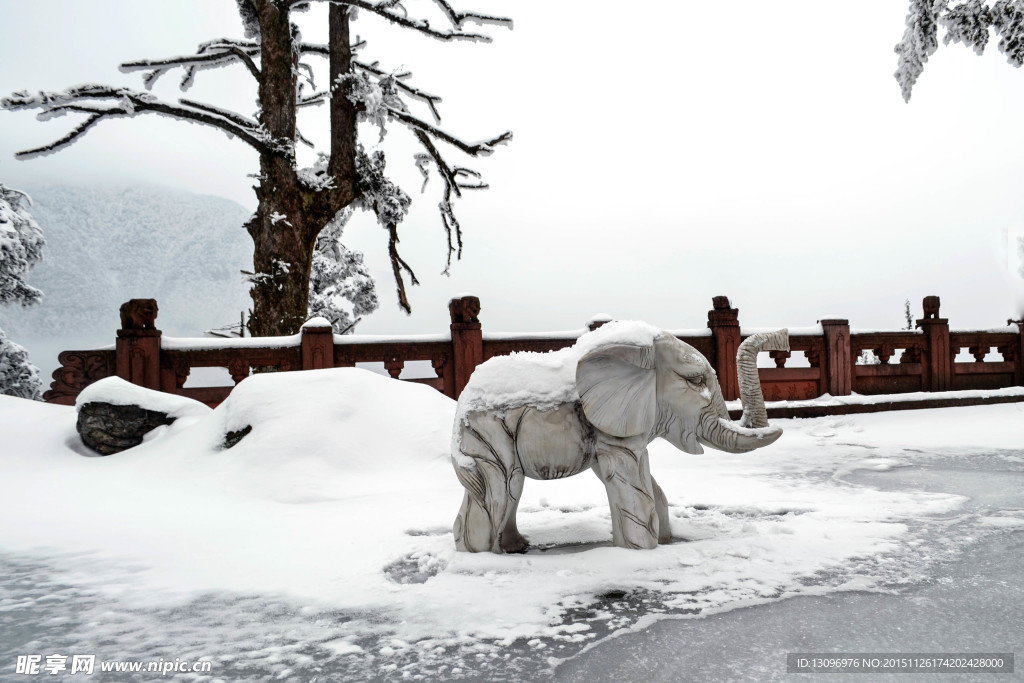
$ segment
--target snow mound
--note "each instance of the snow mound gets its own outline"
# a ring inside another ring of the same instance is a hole
[[[135,405],[145,409],[164,413],[175,418],[204,415],[211,412],[210,408],[201,402],[182,396],[151,390],[131,383],[119,377],[113,376],[99,380],[88,386],[77,396],[75,405],[77,410],[88,403],[106,403],[114,405]]]
[[[252,427],[252,431],[230,450],[233,470],[269,498],[287,502],[334,499],[380,491],[409,479],[413,474],[435,461],[448,462],[447,441],[455,402],[429,386],[399,381],[358,368],[338,368],[312,371],[270,373],[251,376],[238,385],[216,411],[214,444],[221,444],[221,435]]]
[[[578,400],[575,372],[579,359],[593,349],[610,344],[649,346],[664,332],[644,322],[638,321],[617,321],[608,323],[593,331],[585,334],[571,347],[548,353],[521,352],[491,358],[476,368],[459,399],[457,419],[461,420],[465,414],[479,410],[507,409],[527,405],[543,410],[553,409],[561,404]]]

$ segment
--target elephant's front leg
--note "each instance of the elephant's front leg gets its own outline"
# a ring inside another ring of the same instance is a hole
[[[667,499],[663,491],[656,481],[652,476],[652,481],[655,498],[655,504],[659,522],[659,531],[658,540],[659,544],[666,544],[670,543],[672,539],[671,528],[669,519]]]
[[[652,549],[658,546],[660,523],[654,483],[649,470],[648,455],[645,447],[626,444],[601,444],[598,449],[593,468],[605,484],[609,500],[613,530],[613,542],[616,547]]]

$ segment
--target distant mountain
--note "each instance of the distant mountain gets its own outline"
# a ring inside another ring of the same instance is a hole
[[[34,203],[29,210],[42,229],[47,242],[42,263],[36,266],[26,279],[45,293],[42,304],[27,309],[6,307],[0,310],[0,327],[12,338],[81,338],[108,337],[112,344],[119,324],[119,305],[131,298],[157,298],[159,305],[158,328],[176,336],[199,336],[203,330],[237,322],[241,311],[251,308],[248,287],[239,270],[252,268],[252,242],[242,226],[251,213],[233,201],[158,186],[102,187],[50,185],[19,187],[29,193]]]

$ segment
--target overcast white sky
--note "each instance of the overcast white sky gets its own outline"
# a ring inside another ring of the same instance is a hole
[[[492,189],[470,194],[456,207],[465,228],[466,252],[446,279],[436,180],[421,196],[410,141],[397,131],[384,141],[392,177],[415,197],[400,244],[423,284],[410,292],[415,313],[408,318],[396,310],[384,234],[367,216],[352,222],[346,234],[348,246],[364,250],[378,281],[383,307],[360,326],[361,333],[434,332],[447,325],[447,298],[467,291],[482,297],[484,329],[498,331],[577,328],[598,311],[671,328],[704,327],[712,295],[729,294],[745,325],[808,325],[824,315],[848,317],[854,327],[899,327],[906,297],[919,317],[921,296],[938,293],[953,327],[992,327],[1024,312],[1024,279],[1011,276],[1007,236],[1024,232],[1024,73],[1009,66],[993,44],[982,59],[958,45],[939,48],[906,105],[895,81],[895,44],[903,34],[907,2],[897,0],[834,3],[818,0],[644,3],[567,0],[464,0],[457,4],[512,16],[515,30],[493,30],[493,45],[445,44],[401,32],[364,13],[353,29],[370,42],[364,56],[413,69],[417,86],[442,95],[443,126],[469,140],[512,129],[516,139],[489,159],[467,164],[483,171]],[[233,0],[0,0],[5,35],[0,44],[0,91],[59,89],[89,81],[141,87],[139,76],[118,73],[122,61],[190,53],[201,40],[242,34]],[[103,123],[71,148],[39,160],[15,161],[12,152],[52,141],[70,129],[68,119],[38,123],[30,113],[0,112],[0,181],[15,188],[24,183],[153,182],[228,197],[254,209],[249,173],[257,171],[255,155],[244,144],[198,126],[147,117]],[[240,67],[202,74],[187,96],[252,113],[255,98],[249,75]],[[324,40],[324,24],[314,12],[301,19],[306,39]],[[169,76],[157,92],[164,98],[178,98],[177,79]],[[324,140],[315,117],[304,126],[307,137]]]

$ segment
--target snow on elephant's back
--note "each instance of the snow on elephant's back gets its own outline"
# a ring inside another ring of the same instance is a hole
[[[656,338],[662,331],[642,321],[613,321],[605,324],[596,330],[583,334],[572,347],[546,353],[522,352],[491,358],[476,368],[459,398],[456,425],[460,424],[466,414],[481,410],[505,410],[526,405],[542,410],[551,410],[564,403],[578,400],[576,381],[576,367],[580,358],[593,349],[610,344],[634,345],[641,347],[651,346]]]

